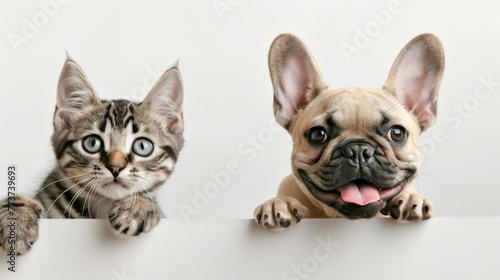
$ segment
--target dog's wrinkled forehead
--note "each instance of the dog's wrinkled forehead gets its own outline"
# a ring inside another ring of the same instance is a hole
[[[405,125],[409,129],[414,131],[419,130],[417,122],[405,109],[403,105],[392,96],[386,93],[381,89],[371,89],[359,87],[351,87],[353,88],[333,89],[328,89],[322,93],[305,108],[296,121],[294,127],[305,129],[324,124],[330,119],[336,126],[345,131],[363,136],[364,133],[372,130],[383,123],[390,122],[401,125]]]

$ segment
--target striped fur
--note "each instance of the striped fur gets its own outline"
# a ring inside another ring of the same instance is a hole
[[[132,195],[148,195],[164,183],[173,170],[177,159],[177,155],[182,146],[182,138],[176,135],[171,134],[161,128],[161,124],[151,119],[146,110],[142,110],[139,105],[123,100],[103,101],[100,106],[89,111],[89,117],[84,117],[80,119],[75,129],[67,129],[54,133],[52,139],[58,165],[48,176],[36,198],[41,201],[48,211],[47,216],[51,218],[100,218],[107,217],[107,211],[112,201]],[[120,149],[126,156],[128,166],[121,172],[117,179],[129,188],[107,188],[106,184],[113,182],[114,178],[105,165],[109,152]],[[153,154],[147,158],[143,158],[133,153],[131,148],[133,140],[141,137],[151,139],[155,145]],[[104,143],[105,149],[95,155],[88,154],[82,147],[82,141],[85,136],[94,134],[100,136]],[[101,201],[94,210],[90,208],[97,201]],[[62,192],[64,194],[57,199]]]
[[[155,192],[169,177],[173,170],[184,141],[182,135],[183,130],[182,107],[183,93],[181,75],[176,67],[168,69],[141,104],[123,100],[101,101],[83,71],[74,61],[68,59],[63,68],[59,81],[57,102],[54,117],[54,132],[52,136],[52,143],[57,163],[33,198],[23,197],[23,205],[33,205],[44,208],[40,211],[26,210],[34,221],[43,218],[108,218],[111,225],[118,234],[135,235],[148,231],[160,221],[161,214],[155,201]],[[152,153],[146,155],[138,153],[133,148],[133,143],[140,139],[148,139],[153,145]],[[89,135],[100,141],[102,147],[97,152],[91,152],[82,144]],[[30,243],[37,239],[37,224],[30,223],[31,227],[20,225],[33,235],[25,237]],[[20,253],[25,253],[29,249],[27,245]],[[0,208],[0,220],[3,213]]]
[[[35,197],[42,203],[46,210],[46,216],[50,218],[105,218],[109,216],[109,211],[114,201],[133,196],[140,196],[153,199],[154,191],[164,183],[173,171],[179,152],[183,146],[182,129],[182,83],[176,66],[164,74],[142,103],[135,103],[125,100],[104,101],[99,99],[85,74],[75,62],[68,60],[63,68],[59,82],[58,93],[58,101],[54,118],[54,131],[52,142],[58,165],[49,175]],[[145,138],[151,141],[154,146],[152,154],[146,157],[134,153],[132,147],[135,139]],[[108,166],[111,152],[119,152],[125,156],[125,166],[115,178]],[[100,151],[94,154],[87,152],[83,146],[84,138],[90,135],[94,135],[100,138],[104,146]],[[177,127],[172,128],[172,116],[177,117],[176,122]],[[170,108],[167,113],[162,107],[162,103],[166,103],[165,107]]]

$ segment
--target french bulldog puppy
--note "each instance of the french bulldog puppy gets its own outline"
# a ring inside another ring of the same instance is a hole
[[[444,69],[444,52],[440,42],[433,34],[423,34],[414,38],[402,49],[391,68],[387,81],[382,89],[355,87],[337,89],[327,87],[313,57],[303,42],[293,34],[282,34],[274,40],[269,52],[269,65],[274,91],[274,111],[277,122],[291,133],[293,141],[292,164],[293,174],[285,178],[279,187],[278,196],[257,207],[254,213],[255,220],[264,227],[277,231],[286,229],[304,218],[344,217],[350,219],[356,219],[387,215],[400,222],[430,219],[433,215],[434,207],[431,201],[415,191],[411,184],[417,174],[420,162],[417,139],[420,134],[435,123],[437,110],[437,99]]]

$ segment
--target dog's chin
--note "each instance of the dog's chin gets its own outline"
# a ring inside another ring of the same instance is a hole
[[[313,182],[305,171],[298,169],[302,181],[314,197],[323,203],[333,208],[345,217],[349,219],[365,219],[375,217],[385,206],[387,201],[393,198],[403,190],[406,180],[403,181],[394,186],[383,188],[371,185],[378,190],[378,199],[364,203],[356,204],[358,203],[347,202],[342,199],[341,188],[354,184],[358,185],[365,184],[370,184],[364,179],[360,179],[347,182],[342,186],[337,187],[332,190],[327,191],[319,187]]]

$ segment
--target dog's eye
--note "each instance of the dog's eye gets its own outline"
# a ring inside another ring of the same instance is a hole
[[[102,141],[100,137],[96,135],[92,135],[85,137],[83,141],[83,149],[89,153],[94,154],[98,152],[102,149]]]
[[[315,144],[319,144],[324,143],[328,140],[328,137],[326,129],[320,126],[316,126],[318,127],[314,127],[309,130],[308,137],[311,142]]]
[[[406,138],[406,131],[404,127],[398,125],[394,125],[396,126],[391,127],[388,132],[386,136],[387,139],[392,142],[403,143]]]

